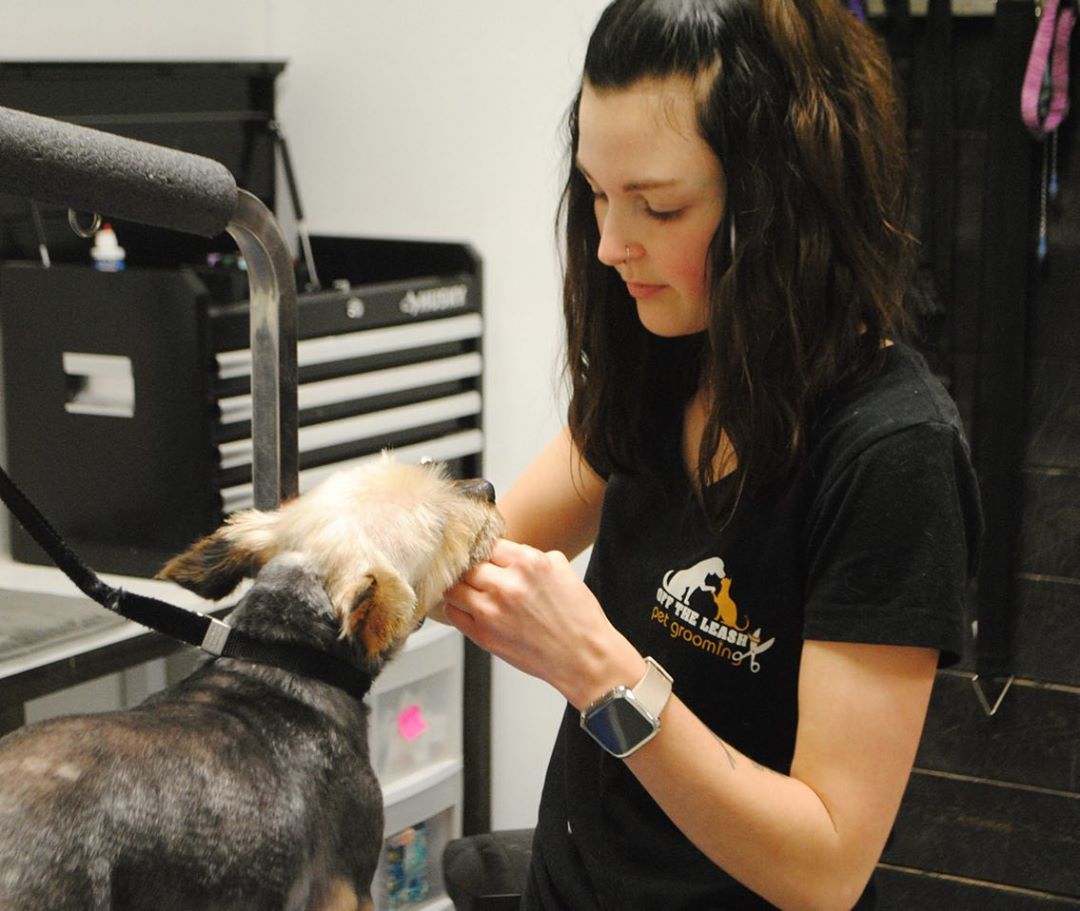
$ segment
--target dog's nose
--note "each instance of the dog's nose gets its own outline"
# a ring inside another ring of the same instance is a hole
[[[478,478],[455,481],[455,484],[461,492],[467,496],[479,499],[483,499],[490,503],[494,503],[496,498],[493,485],[485,479]]]

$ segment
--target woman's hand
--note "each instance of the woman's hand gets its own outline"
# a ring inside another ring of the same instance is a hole
[[[645,662],[631,644],[611,625],[596,599],[560,551],[545,552],[501,538],[494,546],[489,561],[472,568],[445,595],[445,618],[478,645],[526,673],[548,682],[579,710],[617,684],[633,685],[644,674]]]

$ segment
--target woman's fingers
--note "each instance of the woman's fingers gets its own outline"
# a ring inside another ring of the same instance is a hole
[[[551,625],[558,627],[565,625],[556,618],[583,586],[561,552],[544,553],[534,548],[500,538],[493,547],[489,560],[472,567],[443,595],[449,608],[446,612],[450,622],[475,640],[477,636],[499,640],[517,639],[522,629],[528,628],[542,640],[541,629]]]
[[[487,561],[496,565],[504,566],[508,564],[515,549],[514,543],[504,538],[498,538],[493,544]]]
[[[475,620],[469,612],[459,607],[452,602],[448,600],[443,603],[443,613],[448,623],[467,635],[468,635],[475,625]]]
[[[494,544],[488,560],[477,564],[462,574],[457,584],[464,584],[477,589],[483,589],[492,585],[497,578],[499,569],[510,569],[519,554],[519,550],[521,546],[504,539],[498,539]]]
[[[504,538],[499,538],[493,545],[488,561],[492,564],[506,568],[512,566],[515,562],[535,549]]]
[[[507,590],[515,587],[515,578],[533,574],[538,562],[543,560],[544,555],[532,548],[500,538],[494,545],[488,560],[473,567],[462,575],[460,582],[479,590],[505,594]]]

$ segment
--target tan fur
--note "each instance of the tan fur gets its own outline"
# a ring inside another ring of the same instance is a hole
[[[385,454],[374,462],[337,472],[315,488],[273,512],[248,510],[235,514],[221,528],[169,562],[158,574],[208,597],[222,598],[276,555],[288,551],[300,552],[320,577],[342,623],[342,635],[358,637],[371,657],[397,647],[428,612],[439,606],[441,594],[467,569],[487,556],[504,526],[492,503],[464,492],[439,466],[401,464]]]
[[[341,879],[332,881],[329,893],[324,904],[317,911],[371,911],[373,904],[369,899],[361,906],[359,898],[351,887]]]
[[[361,639],[369,656],[380,654],[409,633],[411,629],[409,625],[417,600],[415,592],[397,573],[390,569],[377,567],[364,577],[364,583],[357,586],[358,592],[355,598],[346,597],[345,602],[353,604],[346,616],[347,633]]]

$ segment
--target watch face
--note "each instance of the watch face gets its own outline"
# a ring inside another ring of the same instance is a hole
[[[585,721],[585,729],[609,752],[617,756],[626,755],[655,734],[657,726],[644,714],[644,710],[633,701],[633,696],[627,693],[621,697],[612,699],[591,711]]]

